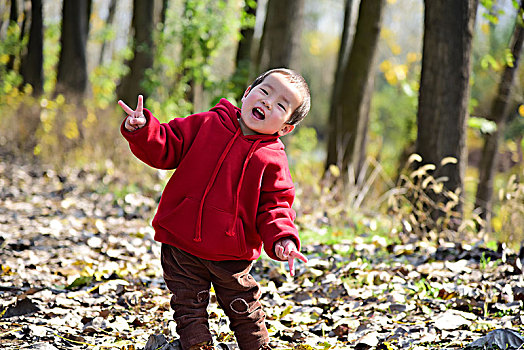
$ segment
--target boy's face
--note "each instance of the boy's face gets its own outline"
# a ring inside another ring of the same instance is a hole
[[[285,75],[277,73],[272,73],[265,78],[262,83],[252,88],[248,87],[242,99],[241,120],[242,130],[244,134],[276,134],[282,136],[290,132],[294,129],[294,125],[285,124],[295,110],[299,107],[302,98],[300,93],[294,84],[290,83]]]

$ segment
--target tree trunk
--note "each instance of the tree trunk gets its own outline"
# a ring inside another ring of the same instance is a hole
[[[108,16],[106,22],[106,26],[111,27],[113,23],[116,11],[117,0],[110,0],[110,2],[108,10]],[[101,47],[99,59],[99,65],[103,64],[105,59],[104,58],[107,47],[107,40],[104,39],[104,40]]]
[[[299,69],[299,50],[303,24],[304,0],[268,0],[267,11],[258,59],[257,70],[259,72],[274,68],[283,67]]]
[[[18,24],[18,18],[19,14],[18,5],[18,1],[16,0],[11,0],[10,12],[9,19],[9,25],[13,25]],[[6,69],[9,71],[14,69],[16,57],[16,55],[12,54],[10,55],[9,56],[8,61],[6,65]],[[21,33],[20,40],[22,40],[23,36]]]
[[[244,3],[243,23],[240,32],[240,39],[238,44],[235,62],[235,71],[233,75],[233,79],[235,94],[238,102],[241,99],[249,80],[252,58],[252,46],[254,34],[254,19],[256,15],[257,5],[257,0],[253,1],[246,0]]]
[[[465,134],[468,111],[471,46],[477,9],[478,0],[444,0],[440,1],[426,0],[425,5],[423,56],[417,120],[418,129],[417,134],[416,151],[422,158],[422,164],[432,163],[437,167],[432,175],[436,178],[441,177],[447,178],[444,184],[447,190],[463,193],[466,158]],[[446,197],[438,196],[428,187],[428,195],[436,201],[447,203]],[[462,216],[462,200],[453,209],[459,222]],[[429,208],[434,219],[444,216],[445,213],[435,208]],[[458,161],[439,166],[444,157],[453,157]]]
[[[145,74],[146,70],[152,67],[153,63],[153,37],[154,15],[154,1],[149,1],[133,0],[133,10],[132,27],[134,31],[134,35],[133,48],[134,56],[129,65],[129,71],[123,79],[117,89],[117,94],[118,98],[130,103],[136,100],[138,95],[143,94],[146,98],[149,91],[145,91],[142,85],[146,78]]]
[[[479,182],[476,195],[475,206],[479,211],[480,217],[486,221],[488,228],[491,217],[493,189],[493,182],[496,172],[496,168],[499,142],[503,135],[505,129],[511,92],[518,67],[524,39],[523,15],[524,11],[524,0],[521,0],[515,25],[510,44],[510,48],[513,58],[513,65],[506,65],[500,80],[497,94],[493,102],[491,109],[490,117],[497,125],[496,131],[491,134],[484,135],[484,145],[479,170]]]
[[[31,0],[31,21],[28,45],[26,53],[22,59],[21,66],[21,74],[23,78],[23,84],[30,84],[33,89],[32,93],[34,97],[42,94],[43,90],[43,27],[42,4],[42,0]]]
[[[56,89],[56,93],[61,93],[71,98],[82,98],[86,92],[88,79],[87,70],[86,52],[88,20],[87,16],[88,12],[88,0],[64,0],[62,12],[62,20],[60,44],[61,47],[58,67]]]
[[[341,135],[340,130],[342,119],[340,104],[341,100],[343,78],[342,73],[346,64],[350,43],[351,15],[353,0],[346,0],[345,3],[343,27],[338,55],[331,100],[328,129],[327,156],[325,166],[326,171],[330,165],[336,165],[341,166],[341,159],[339,159],[339,154],[342,154],[340,135]]]
[[[379,37],[382,15],[386,0],[368,0],[360,2],[359,15],[350,55],[344,69],[340,100],[341,116],[341,123],[338,150],[342,152],[342,156],[337,156],[341,161],[341,171],[344,175],[343,179],[347,179],[347,175],[351,164],[355,166],[355,175],[358,175],[359,154],[367,126],[368,117],[364,114],[368,111],[367,99],[371,97],[365,94],[371,94],[369,86],[373,73],[373,66],[376,49]]]
[[[169,0],[162,0],[162,4],[160,12],[160,17],[159,22],[162,32],[165,28],[167,15],[167,13],[169,6]]]

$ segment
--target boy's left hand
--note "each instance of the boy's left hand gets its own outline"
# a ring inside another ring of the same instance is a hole
[[[291,276],[294,276],[295,271],[294,268],[294,258],[299,259],[306,263],[308,262],[307,258],[303,254],[298,251],[294,241],[288,238],[284,238],[275,243],[275,253],[277,257],[283,260],[288,260],[289,269]]]

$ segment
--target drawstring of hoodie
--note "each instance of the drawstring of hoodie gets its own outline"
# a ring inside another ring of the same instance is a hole
[[[211,188],[215,180],[219,170],[225,158],[229,152],[234,142],[241,132],[240,127],[236,132],[233,137],[226,146],[214,169],[214,170],[205,190],[202,198],[200,203],[196,225],[196,230],[195,235],[193,240],[196,242],[201,242],[202,238],[201,237],[201,231],[202,221],[203,207],[205,199]]]
[[[242,170],[238,184],[236,192],[235,201],[234,208],[235,206],[234,217],[229,230],[225,233],[229,236],[234,236],[235,234],[234,230],[235,226],[238,216],[239,196],[244,177],[246,167],[254,152],[262,140],[258,139],[252,145],[244,162]]]

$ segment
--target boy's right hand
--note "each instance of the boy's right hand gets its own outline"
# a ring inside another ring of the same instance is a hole
[[[118,101],[118,103],[121,107],[128,115],[126,118],[124,126],[129,132],[137,130],[145,125],[147,121],[143,113],[143,95],[138,95],[138,101],[136,110],[132,109],[128,106],[121,100]]]

